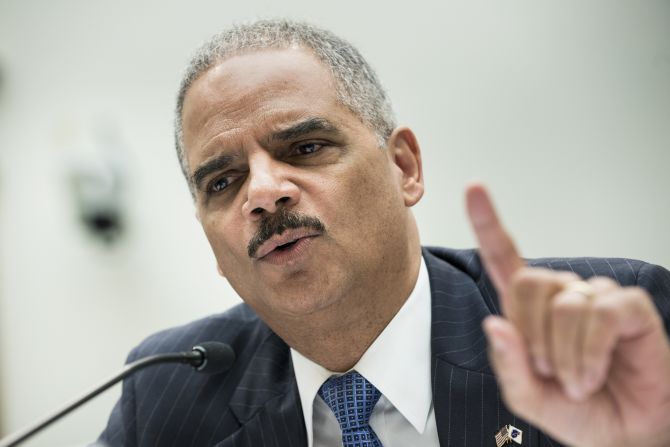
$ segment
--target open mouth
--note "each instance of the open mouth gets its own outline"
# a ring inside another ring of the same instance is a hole
[[[276,234],[261,244],[256,251],[251,256],[257,259],[269,260],[272,257],[286,260],[289,255],[296,255],[305,249],[313,238],[322,234],[319,230],[304,227],[302,228],[287,230],[281,234]]]
[[[286,244],[278,245],[275,249],[275,251],[284,251],[288,250],[296,244],[300,239],[301,238],[299,238],[295,240],[290,242],[284,243]]]
[[[282,245],[277,246],[275,249],[275,251],[285,251],[289,249],[297,243],[300,239],[297,239],[295,240]]]
[[[310,252],[310,247],[319,234],[313,231],[301,230],[295,234],[287,235],[282,239],[276,239],[273,241],[269,241],[260,248],[259,255],[256,259],[264,264],[289,266],[287,265],[295,265],[305,259]]]

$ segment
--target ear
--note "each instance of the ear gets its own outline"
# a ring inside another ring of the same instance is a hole
[[[421,198],[424,192],[424,188],[421,155],[419,145],[413,132],[408,127],[397,127],[393,132],[387,141],[387,147],[388,153],[394,163],[399,170],[400,180],[400,185],[402,189],[404,201],[406,206],[410,207],[416,204]]]

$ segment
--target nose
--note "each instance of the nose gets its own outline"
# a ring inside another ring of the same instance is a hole
[[[244,215],[251,220],[258,220],[266,213],[274,213],[282,206],[286,207],[293,206],[300,201],[300,190],[288,174],[289,165],[273,159],[268,153],[259,153],[249,159],[249,173],[247,195],[247,199],[242,208]]]

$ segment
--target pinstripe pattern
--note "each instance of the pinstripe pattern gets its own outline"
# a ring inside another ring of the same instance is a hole
[[[225,313],[152,335],[130,353],[128,361],[156,353],[189,349],[200,341],[213,340],[230,343],[237,355],[236,363],[228,373],[211,376],[196,374],[189,367],[170,365],[152,367],[124,381],[122,398],[113,410],[109,423],[100,440],[111,446],[129,446],[305,447],[307,443],[299,397],[288,347],[244,303]],[[492,446],[496,431],[505,424],[512,424],[524,432],[524,446],[547,447],[560,445],[509,412],[503,403],[486,354],[486,341],[480,326],[482,318],[498,311],[498,302],[491,282],[484,274],[475,250],[423,249],[431,285],[432,303],[432,366],[433,400],[441,447]],[[651,293],[665,321],[666,329],[670,329],[670,271],[634,260],[585,258],[529,260],[530,265],[575,272],[584,277],[602,275],[611,277],[623,285],[639,285]]]

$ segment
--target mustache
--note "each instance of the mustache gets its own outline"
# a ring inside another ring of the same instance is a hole
[[[281,235],[286,229],[309,228],[325,233],[325,226],[318,218],[306,215],[293,211],[288,210],[285,208],[280,208],[277,212],[262,219],[255,234],[248,243],[248,255],[253,258],[259,247],[270,238],[276,234]]]

